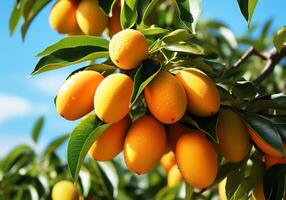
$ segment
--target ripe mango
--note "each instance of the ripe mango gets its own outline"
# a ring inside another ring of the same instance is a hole
[[[51,197],[52,195],[52,200],[78,200],[79,198],[79,193],[78,193],[76,188],[72,182],[65,180],[64,180],[56,183],[53,187]]]
[[[128,168],[132,171],[138,174],[143,174],[151,172],[158,163],[159,163],[160,159],[164,153],[166,148],[166,135],[164,126],[153,117],[149,115],[145,115],[137,119],[131,126],[127,134],[124,145],[124,156],[125,162]]]
[[[168,153],[164,154],[160,160],[160,163],[161,167],[166,171],[164,172],[168,172],[172,166],[176,165],[175,155],[174,155],[173,151],[169,151]]]
[[[169,147],[175,152],[176,146],[176,144],[179,138],[184,134],[188,133],[192,131],[193,130],[184,125],[178,122],[176,123],[171,125],[166,129],[167,133],[167,139]]]
[[[131,97],[133,89],[133,80],[124,74],[119,73],[117,74],[112,74],[106,77],[101,83],[98,87],[96,92],[94,96],[94,106],[96,115],[103,121],[107,123],[113,123],[117,122],[125,117],[130,111],[129,104]]]
[[[135,68],[139,66],[143,60],[145,60],[148,56],[148,44],[146,39],[144,35],[140,32],[136,30],[131,29],[128,29],[121,31],[114,35],[111,40],[109,44],[109,54],[111,59],[115,65],[121,69],[128,70],[134,69]]]
[[[187,105],[187,98],[183,87],[178,81],[175,76],[174,76],[168,72],[162,71],[145,87],[144,92],[145,99],[148,107],[153,116],[161,122],[167,124],[172,124],[176,122],[182,118],[185,113]]]
[[[210,186],[214,181],[217,175],[218,169],[217,156],[215,150],[210,141],[208,141],[203,132],[199,131],[193,131],[188,133],[181,136],[177,142],[175,155],[177,162],[179,168],[185,181],[193,187],[198,188],[206,188]]]
[[[123,150],[125,137],[130,126],[132,121],[131,120],[128,114],[126,117],[125,117],[121,120],[113,124],[105,130],[103,134],[96,140],[90,149],[89,152],[90,157],[98,161],[107,161],[111,160],[116,156]]]
[[[217,134],[219,141],[219,142],[216,146],[217,151],[222,155],[229,161],[234,162],[239,162],[245,157],[248,152],[250,144],[249,137],[247,130],[243,122],[240,118],[238,114],[237,115],[234,111],[227,109],[221,109],[219,113],[219,115],[217,127]]]
[[[63,117],[68,120],[76,120],[84,116],[90,112],[94,109],[93,103],[93,99],[95,92],[97,88],[100,83],[104,78],[100,73],[95,71],[82,71],[75,74],[66,80],[60,89],[57,96],[56,100],[56,104],[57,112]]]
[[[180,184],[181,182],[182,184],[183,178],[179,169],[178,170],[178,166],[175,164],[176,165],[172,166],[168,173],[167,177],[167,181],[168,187],[174,187]]]
[[[220,98],[218,90],[214,82],[203,72],[197,69],[193,68],[187,68],[189,69],[179,71],[176,76],[183,86],[187,95],[188,105],[187,109],[191,113],[197,116],[204,117],[208,117],[213,115],[217,113],[219,109],[220,105]]]
[[[103,32],[107,25],[107,16],[104,15],[98,4],[98,0],[81,0],[79,3],[76,13],[76,17],[78,24],[80,28],[85,34],[90,35],[98,36],[99,35]]]
[[[51,27],[59,33],[67,33],[67,34],[75,32],[79,28],[77,23],[76,16],[77,3],[73,0],[58,0],[52,8],[49,16],[49,20]]]

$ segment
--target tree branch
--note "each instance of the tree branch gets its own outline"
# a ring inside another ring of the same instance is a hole
[[[276,48],[271,49],[270,54],[268,58],[265,66],[261,73],[253,82],[256,85],[263,81],[268,75],[272,73],[275,67],[280,61],[282,58],[286,56],[286,45],[284,45],[282,49],[281,49],[279,53]]]
[[[234,63],[232,67],[235,68],[237,68],[249,58],[254,55],[255,55],[265,60],[269,59],[268,58],[268,56],[263,53],[262,53],[258,51],[253,47],[250,47],[242,56],[239,60]]]

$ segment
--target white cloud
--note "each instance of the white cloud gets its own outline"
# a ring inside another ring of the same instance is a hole
[[[55,96],[57,93],[60,87],[63,83],[66,78],[66,74],[62,73],[55,73],[53,74],[49,74],[44,76],[34,77],[31,78],[32,81],[30,82],[32,83],[34,88],[49,95]]]
[[[31,111],[32,107],[31,102],[26,99],[22,97],[17,96],[8,94],[1,94],[0,92],[0,123],[7,120],[17,117],[21,117],[29,115],[29,114]]]

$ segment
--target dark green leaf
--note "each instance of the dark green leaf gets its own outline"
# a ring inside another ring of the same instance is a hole
[[[240,10],[246,20],[248,24],[248,28],[250,26],[251,20],[255,9],[257,4],[258,0],[237,0],[238,4],[239,4]]]
[[[109,55],[108,50],[107,52],[105,48],[92,46],[80,46],[73,48],[61,49],[51,54],[40,59],[31,75],[35,75],[47,71],[53,70],[67,66],[79,63],[85,61],[98,58],[107,58]]]
[[[279,200],[283,199],[285,188],[285,179],[286,169],[286,165],[282,165],[278,164],[271,167],[267,170],[263,178],[263,183],[264,193],[265,199],[278,200]]]
[[[206,133],[206,134],[210,136],[213,141],[218,142],[217,134],[216,134],[218,118],[218,114],[215,115],[211,117],[198,117],[192,116],[192,118],[197,124],[199,129]]]
[[[88,151],[96,139],[108,128],[109,124],[104,124],[93,114],[91,114],[81,121],[75,128],[72,133],[68,144],[67,157],[68,164],[70,171],[71,175],[75,182],[77,182],[80,168],[85,157]]]
[[[191,26],[194,20],[192,14],[191,15],[190,5],[190,1],[188,0],[176,0],[176,3],[178,7],[179,17],[182,22],[185,26],[186,29],[190,29]]]
[[[236,96],[238,98],[243,100],[254,99],[257,94],[256,87],[255,89],[254,85],[250,82],[244,81],[246,82],[238,82],[233,86],[231,90],[232,94]]]
[[[285,153],[282,147],[282,140],[277,130],[271,121],[260,115],[252,113],[244,113],[243,115],[242,113],[243,120],[244,119],[249,127],[250,128],[254,130],[254,131],[257,135],[259,137],[265,142],[283,154],[285,154]]]
[[[122,29],[126,29],[130,28],[135,25],[137,18],[137,5],[138,1],[132,0],[125,0],[123,4],[121,6],[121,12],[120,16],[121,26],[124,28]]]
[[[35,143],[36,142],[37,144],[39,136],[41,132],[42,128],[44,124],[44,117],[40,117],[36,122],[33,128],[32,135],[32,137]]]
[[[103,1],[98,1],[99,6],[100,6],[103,11],[105,15],[111,17],[112,15],[112,9],[116,2],[116,0],[105,0]]]
[[[108,50],[109,41],[103,38],[95,36],[89,36],[85,35],[87,36],[72,36],[64,38],[60,40],[54,44],[48,47],[43,51],[38,54],[37,56],[46,56],[56,52],[56,51],[68,48],[73,48],[83,46],[89,46],[100,47],[104,49]]]
[[[276,31],[276,33],[274,35],[273,39],[273,43],[277,50],[280,51],[283,46],[283,45],[286,41],[286,26],[283,26],[283,27]]]
[[[226,188],[226,195],[228,199],[231,199],[232,197],[235,193],[242,181],[243,181],[244,177],[244,170],[242,169],[232,171],[227,177]]]
[[[143,62],[142,65],[136,73],[134,77],[134,85],[131,99],[130,104],[131,105],[135,102],[144,89],[152,80],[159,72],[161,69],[159,64],[154,62],[150,60],[147,60]]]
[[[151,1],[148,5],[146,9],[145,8],[143,16],[141,22],[143,25],[145,21],[151,12],[154,8],[155,6],[159,1],[160,0],[151,0]]]

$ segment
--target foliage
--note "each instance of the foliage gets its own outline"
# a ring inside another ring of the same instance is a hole
[[[254,130],[261,139],[273,148],[286,155],[282,147],[286,140],[286,104],[285,83],[285,67],[281,61],[286,56],[285,37],[285,27],[278,30],[274,35],[272,45],[270,33],[271,21],[267,22],[256,37],[250,37],[254,32],[255,26],[251,26],[251,20],[258,0],[238,0],[238,6],[249,27],[248,33],[240,37],[236,37],[226,25],[217,21],[198,21],[202,0],[174,1],[143,0],[145,1],[127,0],[121,4],[120,20],[122,27],[136,29],[143,33],[149,42],[149,58],[142,63],[140,68],[129,71],[116,70],[109,57],[108,50],[109,39],[105,37],[91,36],[84,35],[67,37],[50,46],[37,56],[41,57],[32,74],[33,75],[80,63],[84,66],[78,70],[92,69],[106,74],[122,72],[134,79],[135,85],[130,103],[133,107],[131,113],[133,118],[146,113],[146,106],[142,96],[142,91],[156,76],[160,70],[167,70],[175,74],[179,70],[195,67],[200,69],[215,81],[220,92],[221,100],[221,107],[235,110],[249,127]],[[119,181],[117,188],[111,184],[97,163],[92,161],[84,162],[85,155],[92,144],[109,125],[101,122],[95,115],[91,114],[82,119],[73,131],[69,140],[67,159],[72,178],[77,181],[82,166],[91,171],[91,180],[97,183],[103,194],[97,194],[97,186],[89,190],[102,198],[113,199],[117,193],[117,199],[171,199],[178,198],[179,188],[165,188],[166,180],[163,173],[158,169],[154,170],[151,174],[141,177],[128,173],[120,161],[116,160],[109,163],[116,171]],[[257,181],[257,170],[260,166],[263,154],[256,145],[253,145],[246,158],[238,163],[231,163],[219,157],[220,164],[218,176],[214,185],[206,190],[193,191],[190,185],[186,187],[186,199],[211,199],[216,193],[216,185],[227,176],[226,191],[228,199],[245,199],[250,198],[251,192]],[[31,22],[37,14],[49,1],[29,1],[21,0],[16,3],[10,19],[10,33],[14,32],[16,26],[20,21],[20,17],[24,18],[22,32],[23,38]],[[271,199],[278,199],[284,195],[285,175],[285,166],[275,166],[266,171],[264,178],[265,196]],[[191,127],[199,129],[206,133],[212,142],[219,142],[216,133],[217,115],[207,118],[197,117],[187,113],[182,120]],[[10,163],[10,157],[16,157],[21,160],[15,163],[22,163],[17,171],[28,163],[22,159],[30,159],[36,157],[34,152],[28,146],[21,146],[2,160],[3,175],[10,175],[4,171],[14,169]],[[29,174],[27,180],[33,182],[18,192],[30,191],[31,194],[39,190],[34,184],[41,176],[33,176]],[[100,5],[105,14],[109,16],[116,0]],[[55,168],[60,159],[54,154],[53,150],[49,150],[49,160],[54,156],[57,162],[48,160],[48,168]],[[16,175],[13,171],[13,177],[2,177],[2,180],[21,181],[22,174]],[[95,66],[101,62],[106,68],[100,70]],[[33,137],[37,142],[38,134],[36,128]],[[43,174],[44,169],[35,173],[33,170],[33,175]],[[279,183],[273,181],[270,177],[275,177]],[[56,181],[49,176],[48,179],[52,182]],[[147,187],[142,187],[140,183],[145,183]],[[146,66],[153,66],[150,71]],[[3,195],[10,190],[4,190]],[[91,61],[88,65],[84,61]],[[250,46],[248,51],[245,46]],[[40,157],[45,160],[46,156]],[[93,178],[98,175],[99,179]]]

